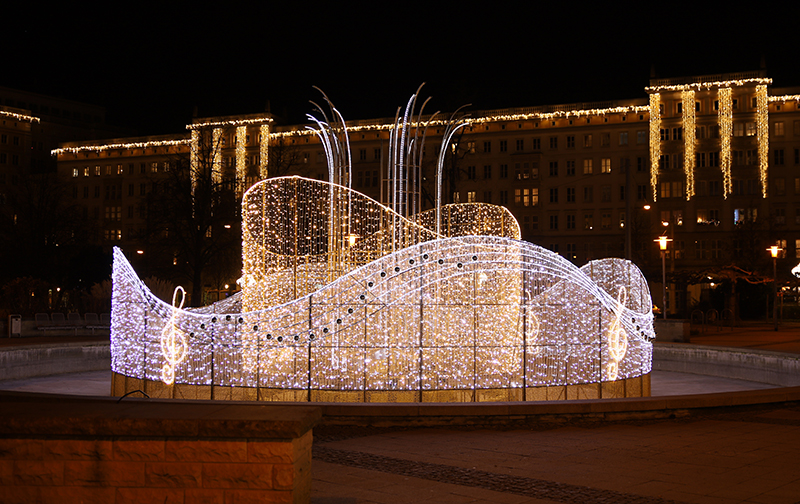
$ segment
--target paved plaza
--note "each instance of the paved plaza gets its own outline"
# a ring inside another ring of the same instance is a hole
[[[312,504],[397,503],[656,503],[737,503],[800,504],[800,406],[792,404],[762,408],[719,410],[685,419],[583,424],[536,429],[316,427],[314,434]],[[776,333],[767,325],[731,329],[712,329],[691,338],[694,344],[744,347],[800,354],[800,327],[783,327]],[[750,390],[771,387],[758,383],[659,371],[652,372],[653,395],[676,395]],[[110,388],[110,371],[102,371],[55,377],[44,377],[0,383],[6,389],[105,396]]]

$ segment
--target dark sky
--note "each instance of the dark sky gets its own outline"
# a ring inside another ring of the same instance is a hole
[[[331,2],[324,8],[309,2],[291,2],[289,7],[275,7],[274,2],[218,3],[206,10],[197,2],[166,2],[151,8],[145,3],[116,2],[101,10],[75,7],[52,13],[44,5],[26,4],[22,12],[5,11],[1,85],[106,106],[110,123],[137,129],[141,135],[181,132],[197,107],[200,116],[263,112],[269,100],[272,112],[298,124],[311,109],[308,100],[320,98],[313,85],[323,89],[347,119],[391,117],[424,80],[423,97],[433,96],[428,110],[451,110],[467,102],[480,109],[643,97],[652,67],[660,77],[756,70],[764,59],[775,86],[800,86],[795,32],[800,8],[791,6],[773,14],[755,7],[729,8],[724,16],[698,7],[655,12],[636,7],[576,8],[572,2],[560,4],[487,2],[471,7],[462,2],[451,7],[414,5],[410,2]]]

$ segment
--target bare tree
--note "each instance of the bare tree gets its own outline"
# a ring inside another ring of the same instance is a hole
[[[162,275],[165,268],[168,272],[164,276],[179,282],[191,282],[190,304],[197,307],[203,304],[203,285],[209,280],[208,275],[214,264],[240,264],[241,244],[241,230],[235,176],[231,167],[221,166],[221,137],[214,139],[213,135],[203,132],[192,156],[179,156],[172,159],[167,177],[156,184],[147,199],[147,228],[146,237],[148,245],[161,265]]]

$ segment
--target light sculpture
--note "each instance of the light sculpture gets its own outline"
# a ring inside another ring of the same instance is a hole
[[[519,225],[506,208],[482,203],[443,205],[407,216],[415,206],[408,185],[421,161],[411,146],[424,144],[424,132],[405,129],[410,119],[398,119],[387,174],[396,174],[397,192],[386,206],[348,187],[350,160],[346,125],[328,99],[333,118],[311,119],[329,157],[329,181],[295,177],[264,179],[245,192],[242,202],[243,256],[242,292],[212,306],[189,310],[158,300],[141,281],[119,249],[114,250],[112,329],[113,392],[120,394],[136,387],[155,397],[222,398],[292,401],[411,402],[534,400],[648,395],[654,333],[650,293],[641,271],[628,260],[598,259],[578,268],[560,255],[519,239]],[[415,117],[413,98],[402,117]]]

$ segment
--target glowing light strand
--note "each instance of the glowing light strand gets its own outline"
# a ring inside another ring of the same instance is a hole
[[[247,167],[246,148],[247,130],[246,126],[237,126],[235,133],[236,142],[235,149],[236,183],[237,197],[241,198],[244,191],[247,178]]]
[[[762,197],[766,198],[768,194],[768,176],[769,154],[769,127],[768,108],[767,85],[760,85],[756,87],[756,95],[757,109],[756,113],[757,133],[758,150],[759,172],[762,189]]]
[[[689,201],[695,195],[694,182],[695,154],[696,135],[695,131],[696,127],[695,106],[695,92],[692,90],[685,90],[681,92],[682,98],[682,110],[684,145],[684,166],[686,186],[686,200]]]
[[[34,123],[38,123],[41,122],[41,119],[37,117],[19,113],[12,112],[7,110],[0,109],[0,116],[4,116],[9,117],[16,120]]]
[[[731,140],[733,128],[732,113],[732,91],[730,87],[725,87],[718,90],[719,107],[718,114],[718,120],[720,131],[720,167],[723,177],[723,195],[725,199],[732,193],[731,158]]]
[[[269,149],[270,127],[268,123],[266,124],[262,124],[259,129],[259,173],[260,179],[266,179],[269,175],[268,167],[269,163]]]
[[[657,201],[658,191],[658,179],[661,150],[660,127],[661,129],[660,98],[660,93],[652,93],[649,97],[649,102],[650,120],[649,124],[650,128],[650,179],[653,198],[653,202]]]

